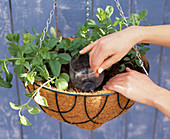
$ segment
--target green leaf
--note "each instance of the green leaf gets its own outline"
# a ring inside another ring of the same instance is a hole
[[[11,82],[13,77],[12,73],[9,72],[7,68],[6,62],[4,60],[2,67],[3,72],[4,71],[6,76],[6,80],[7,82]]]
[[[130,22],[131,24],[137,26],[135,25],[139,25],[139,18],[140,18],[138,14],[131,14],[130,17]]]
[[[20,34],[18,33],[14,34],[13,33],[13,38],[15,42],[19,43],[20,38]]]
[[[71,60],[71,56],[67,53],[60,53],[58,56],[59,58],[64,60],[69,61]]]
[[[15,65],[21,65],[23,63],[21,59],[15,61]]]
[[[79,52],[79,50],[75,50],[71,52],[71,56],[75,56],[74,55]]]
[[[35,93],[35,92],[31,93],[24,93],[24,95],[28,97],[32,97]]]
[[[126,68],[127,67],[123,64],[119,65],[121,66],[121,70],[120,68],[119,72],[123,72]]]
[[[14,68],[14,72],[18,74],[18,75],[22,73],[25,73],[25,69],[23,65],[16,65]]]
[[[55,60],[50,60],[49,63],[50,68],[54,76],[58,77],[60,73],[61,69],[61,65],[59,61]]]
[[[30,69],[30,63],[26,61],[23,63],[26,68],[29,69]]]
[[[20,116],[19,121],[19,123],[25,126],[30,126],[31,124],[27,118],[23,116]]]
[[[66,43],[64,49],[67,50],[71,47],[71,43],[70,39],[66,38],[65,41]]]
[[[9,46],[8,49],[11,55],[13,56],[17,56],[18,48],[14,46]]]
[[[145,51],[145,52],[150,50],[151,49],[147,47],[143,47],[142,50]]]
[[[37,81],[41,81],[45,79],[41,78],[43,77],[35,76],[35,80]]]
[[[139,59],[136,59],[135,62],[137,65],[137,66],[141,67],[140,62],[139,64]]]
[[[42,106],[48,107],[48,105],[47,101],[45,97],[40,96],[39,92],[34,98],[34,99],[36,102],[37,103]]]
[[[57,48],[55,49],[64,49],[66,44],[66,40],[63,40],[59,43],[61,44],[57,44]]]
[[[33,84],[35,80],[34,76],[36,75],[35,71],[34,73],[31,73],[27,74],[27,78],[26,76],[27,81],[28,81],[32,84]]]
[[[24,44],[26,44],[35,40],[37,38],[29,33],[27,33],[23,35],[23,40]]]
[[[124,61],[129,61],[131,59],[128,57],[123,58]]]
[[[40,113],[40,109],[36,108],[38,107],[30,106],[31,107],[27,106],[28,112],[33,115]]]
[[[69,81],[69,75],[66,73],[61,73],[59,77],[59,79],[62,78],[66,80],[68,83]]]
[[[144,10],[139,13],[140,19],[142,19],[142,20],[146,18],[143,18],[147,15],[148,11],[149,10]]]
[[[100,23],[105,17],[106,19],[106,14],[105,16],[104,11],[102,8],[98,8],[97,11],[96,16],[99,22]]]
[[[56,79],[55,84],[55,86],[59,89],[64,90],[68,88],[68,83],[65,79],[61,78],[60,79]]]
[[[32,30],[34,33],[34,34],[38,36],[39,35],[35,30],[34,26],[32,26]]]
[[[32,65],[36,65],[34,66],[39,65],[40,65],[43,59],[39,54],[38,56],[34,57],[32,64]]]
[[[29,54],[33,52],[38,52],[38,46],[32,43],[28,43],[22,47],[22,52],[25,54]]]
[[[113,14],[114,8],[111,6],[106,6],[105,12],[107,16],[108,17],[109,17]]]
[[[9,103],[11,108],[15,110],[19,110],[24,106],[16,104],[15,104],[11,102]]]
[[[9,82],[5,81],[4,80],[1,76],[0,78],[0,86],[4,87],[5,88],[11,88],[12,86]]]
[[[97,14],[101,14],[105,12],[104,11],[102,8],[97,8]]]
[[[90,19],[86,21],[85,26],[89,27],[90,28],[94,28],[98,26],[97,24],[94,20]],[[87,30],[87,29],[86,28],[86,30]]]
[[[145,52],[150,50],[150,48],[146,47],[142,47],[140,50],[140,54],[143,55],[144,55],[147,53]]]
[[[9,32],[6,36],[6,39],[9,41],[13,41],[13,35],[10,33]]]
[[[49,40],[47,44],[48,51],[49,50],[50,50],[56,46],[59,41],[60,43],[61,39],[62,38],[53,38]]]
[[[20,78],[24,78],[27,77],[27,73],[20,73],[22,74],[18,74],[19,79]]]
[[[56,31],[54,27],[51,27],[50,30],[51,35],[56,38],[57,36],[57,35]]]
[[[48,69],[47,71],[46,65],[42,65],[44,66],[36,66],[36,70],[40,72],[40,75],[46,79],[47,80],[48,80],[49,74]],[[38,78],[37,76],[36,78]],[[40,78],[39,77],[39,79],[40,79]],[[42,79],[42,78],[41,77],[41,79]]]

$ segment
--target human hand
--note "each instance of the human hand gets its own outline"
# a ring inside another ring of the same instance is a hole
[[[130,27],[128,28],[123,30],[106,36],[101,38],[98,40],[92,43],[80,51],[80,54],[84,54],[89,51],[90,51],[89,57],[89,61],[91,69],[91,70],[96,73],[94,74],[98,77],[100,73],[104,70],[108,68],[113,64],[117,62],[123,58],[130,50],[134,45],[140,41],[138,35],[137,28],[139,27]]]
[[[157,90],[159,90],[159,86],[158,86],[152,82],[152,80],[146,75],[130,69],[131,68],[126,68],[126,73],[117,74],[117,75],[109,80],[103,88],[109,90],[113,90],[120,93],[128,98],[137,102],[141,103],[151,106],[155,105],[154,104],[154,102],[157,92],[161,93]]]

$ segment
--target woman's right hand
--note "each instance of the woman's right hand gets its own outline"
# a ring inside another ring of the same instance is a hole
[[[138,27],[134,26],[128,28],[118,32],[105,36],[94,42],[89,45],[80,51],[80,54],[84,54],[90,51],[89,58],[91,69],[91,70],[96,73],[94,74],[98,77],[100,73],[104,70],[108,68],[113,64],[117,62],[123,58],[130,50],[134,45],[140,41],[139,38],[140,40],[138,29]]]

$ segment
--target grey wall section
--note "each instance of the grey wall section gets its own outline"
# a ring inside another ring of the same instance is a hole
[[[17,98],[16,85],[14,81],[12,82],[13,88],[11,89],[7,89],[0,87],[0,98],[1,96],[0,105],[0,139],[12,139],[10,138],[16,139],[20,138],[20,128],[18,124],[18,119],[17,112],[12,110],[9,105],[9,101],[11,101],[15,103],[17,103]],[[6,46],[6,41],[5,37],[9,31],[10,33],[11,31],[10,22],[9,5],[8,0],[4,0],[3,2],[0,2],[0,57],[2,58],[6,56],[9,56],[8,49]],[[11,71],[13,70],[11,69],[10,69]]]
[[[169,90],[170,90],[170,60],[169,62],[170,58],[170,49],[163,47],[162,48],[162,62],[160,74],[160,86],[161,86]],[[156,135],[156,139],[166,139],[170,138],[170,120],[168,120],[168,118],[159,111],[158,110],[157,122]],[[166,0],[165,6],[164,23],[165,24],[170,24],[170,1],[168,0]]]
[[[32,126],[26,127],[22,127],[18,126],[18,116],[16,111],[12,110],[9,106],[9,100],[17,104],[18,100],[15,79],[13,79],[13,89],[5,89],[0,87],[1,102],[0,103],[0,139],[23,139],[43,139],[47,138],[54,139],[88,139],[92,138],[99,139],[149,139],[153,138],[158,139],[170,139],[170,120],[160,112],[151,107],[136,103],[131,110],[124,115],[108,122],[103,125],[98,129],[92,132],[85,130],[79,128],[62,122],[62,123],[55,119],[47,116],[44,112],[42,112],[36,116],[29,115],[26,110],[22,112],[32,122]],[[34,25],[37,32],[40,33],[45,26],[45,21],[49,18],[49,13],[52,8],[53,1],[39,0],[33,0],[29,1],[25,0],[20,1],[16,0],[12,0],[12,11],[13,17],[14,33],[22,32],[26,29],[32,33],[32,25]],[[120,0],[125,16],[129,16],[131,10],[137,13],[143,10],[148,10],[147,21],[142,23],[143,25],[148,23],[152,25],[166,24],[170,24],[170,1],[168,0]],[[85,0],[67,0],[61,1],[59,0],[59,6],[57,10],[58,22],[58,27],[64,37],[73,36],[77,31],[77,26],[82,25],[86,19],[85,14]],[[150,66],[150,77],[153,81],[170,90],[170,66],[169,62],[170,58],[170,49],[154,45],[150,45],[151,49],[147,56]],[[9,8],[8,0],[0,1],[0,58],[2,58],[9,54],[6,45],[5,35],[11,31]],[[112,5],[115,9],[112,19],[120,15],[115,5],[114,0],[90,0],[90,17],[92,16],[92,11],[94,14],[94,21],[96,12],[98,7],[104,8],[108,5]],[[27,99],[24,95],[25,89],[22,83],[19,80],[19,88],[21,103],[25,103]],[[53,16],[51,26],[55,26],[55,20]],[[37,105],[32,101],[30,105]],[[91,6],[92,2],[93,2],[94,7]],[[132,2],[132,8],[130,6]]]
[[[154,137],[155,116],[155,108],[154,108],[144,105],[136,103],[133,107],[132,109],[133,110],[128,112],[127,123],[127,138],[130,139],[137,139],[135,138],[141,139],[145,138],[146,139],[150,139]],[[132,12],[137,13],[143,10],[148,10],[147,20],[146,22],[142,22],[142,25],[146,24],[157,25],[163,24],[164,6],[164,1],[162,0],[156,0],[158,1],[152,0],[133,0],[132,8]],[[159,66],[160,62],[160,46],[152,45],[150,45],[151,49],[147,55],[147,58],[149,62],[150,66],[150,73],[149,75],[152,80],[156,83],[158,83]]]

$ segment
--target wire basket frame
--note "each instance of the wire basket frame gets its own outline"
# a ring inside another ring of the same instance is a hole
[[[70,92],[58,90],[54,88],[43,87],[40,91],[40,95],[46,98],[48,103],[49,107],[40,106],[43,111],[51,117],[53,117],[59,120],[70,124],[75,125],[83,129],[92,130],[94,130],[98,128],[103,124],[117,117],[118,117],[127,111],[135,102],[129,99],[117,92],[111,91],[103,90],[96,92],[89,93],[77,92]],[[43,83],[41,82],[35,82],[33,85],[29,84],[26,89],[28,93],[32,93],[33,92],[40,87]],[[146,68],[148,72],[149,70],[149,65],[145,56],[142,56],[142,60],[144,61],[144,65]]]
[[[62,92],[48,88],[44,87],[40,91],[42,96],[46,97],[47,100],[49,104],[49,107],[40,106],[42,110],[50,116],[55,118],[59,120],[70,124],[75,125],[81,128],[89,130],[93,130],[99,127],[106,122],[110,120],[119,116],[128,110],[134,103],[134,102],[118,93],[109,91],[111,93],[99,94],[85,94],[81,93],[79,94],[67,92]],[[37,89],[41,85],[37,83],[34,83],[34,85],[29,85],[26,90],[30,93]],[[112,107],[113,104],[113,109]]]

